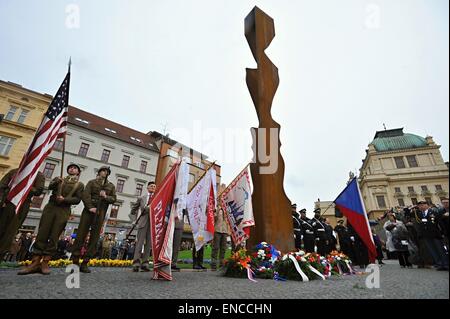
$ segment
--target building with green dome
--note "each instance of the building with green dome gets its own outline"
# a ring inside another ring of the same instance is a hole
[[[359,180],[362,196],[370,219],[374,219],[382,214],[387,210],[391,208],[408,206],[416,204],[419,200],[425,200],[434,204],[439,204],[442,199],[448,196],[449,185],[448,181],[449,175],[449,170],[441,155],[440,146],[436,144],[431,136],[423,137],[415,134],[403,132],[403,128],[377,131],[374,138],[369,145],[360,172]]]

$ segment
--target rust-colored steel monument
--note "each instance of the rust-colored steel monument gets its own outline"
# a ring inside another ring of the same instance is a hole
[[[271,112],[272,102],[279,84],[278,69],[265,54],[264,50],[268,47],[275,35],[274,20],[256,6],[245,19],[245,35],[253,55],[257,63],[257,69],[246,69],[246,82],[256,109],[259,122],[258,129],[252,127],[254,158],[255,162],[250,165],[254,189],[252,196],[255,225],[251,232],[251,237],[246,243],[250,247],[264,241],[273,245],[284,253],[295,250],[293,234],[293,224],[291,214],[291,203],[285,193],[283,185],[284,177],[284,161],[280,153],[279,124],[272,119]],[[263,156],[259,156],[266,146],[264,156],[271,150],[278,152],[275,157],[271,156],[267,164]],[[272,144],[277,143],[271,147],[271,138],[270,130],[275,136],[272,140]],[[272,170],[273,164],[277,168]]]

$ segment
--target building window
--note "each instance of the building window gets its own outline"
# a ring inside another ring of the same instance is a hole
[[[122,167],[124,168],[128,168],[130,159],[130,156],[124,155],[123,158],[122,163]]]
[[[171,157],[177,158],[178,160],[179,154],[178,156],[178,152],[174,151],[176,150],[170,149],[167,151],[167,155]]]
[[[413,205],[417,205],[418,203],[418,202],[417,198],[411,198],[411,201]]]
[[[190,173],[189,176],[189,183],[194,183],[195,181],[195,175]]]
[[[410,155],[412,156],[406,156],[409,167],[418,167],[418,162],[417,164],[416,156],[414,155]]]
[[[56,140],[54,145],[53,148],[54,150],[61,151],[63,150],[63,140],[64,139],[60,138]]]
[[[43,174],[47,179],[51,179],[56,166],[55,164],[50,163],[46,163],[43,172]]]
[[[25,120],[27,115],[30,112],[27,110],[22,110],[17,121],[18,123],[23,124]]]
[[[396,163],[396,167],[399,169],[405,168],[406,167],[404,162],[403,157],[394,157],[395,163]]]
[[[386,208],[386,206],[385,197],[383,196],[376,196],[377,201],[379,209],[380,208]]]
[[[401,188],[399,187],[395,187],[395,193],[401,193]]]
[[[443,190],[442,185],[435,185],[436,192],[437,191],[442,191]]]
[[[146,173],[147,165],[147,161],[141,161],[140,170],[140,172],[145,173]]]
[[[432,201],[431,197],[426,197],[424,198],[425,200],[428,204],[428,205],[432,205]]]
[[[421,185],[421,189],[423,192],[427,192],[428,190],[427,186],[423,185],[422,187]]]
[[[89,144],[83,143],[82,143],[79,150],[78,155],[84,157],[86,157],[88,152],[89,146]]]
[[[404,207],[405,205],[404,199],[402,198],[398,198],[398,203],[400,207]]]
[[[9,152],[10,152],[11,148],[14,143],[16,139],[9,137],[4,136],[0,136],[0,155],[4,156],[8,156]]]
[[[195,165],[196,166],[202,169],[206,168],[205,167],[205,165],[204,164],[200,162],[196,162]]]
[[[143,188],[143,184],[139,184],[139,182],[136,187],[136,196],[141,196],[142,194]]]
[[[121,179],[118,179],[117,183],[117,187],[116,188],[117,192],[122,193],[124,188],[125,180]]]
[[[15,114],[18,109],[18,107],[12,106],[10,106],[10,108],[5,118],[5,120],[7,120],[12,121]]]
[[[104,149],[102,153],[101,160],[103,162],[107,163],[109,160],[110,155],[111,151],[106,149]]]
[[[410,193],[414,193],[415,192],[414,187],[410,186],[408,188],[408,192]]]
[[[110,218],[115,219],[117,219],[120,206],[115,204],[111,205],[111,207]]]
[[[45,195],[46,194],[43,194],[39,196],[33,196],[30,207],[31,206],[33,208],[41,208]]]

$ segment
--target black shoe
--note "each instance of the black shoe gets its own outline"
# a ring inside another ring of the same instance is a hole
[[[172,265],[171,268],[172,271],[180,271],[180,268],[175,265]]]
[[[85,273],[91,273],[91,270],[88,268],[87,263],[82,263],[80,267],[80,272]]]
[[[132,271],[135,272],[139,272],[139,266],[133,266]]]

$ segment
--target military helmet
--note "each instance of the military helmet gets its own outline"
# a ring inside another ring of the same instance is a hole
[[[110,176],[111,172],[110,167],[108,166],[101,166],[98,171],[97,174],[98,174],[102,171],[106,171],[108,176],[109,174]]]
[[[72,163],[68,165],[66,170],[68,174],[69,168],[74,167],[76,167],[78,170],[78,175],[80,175],[81,171],[81,170],[80,166],[74,163]]]

